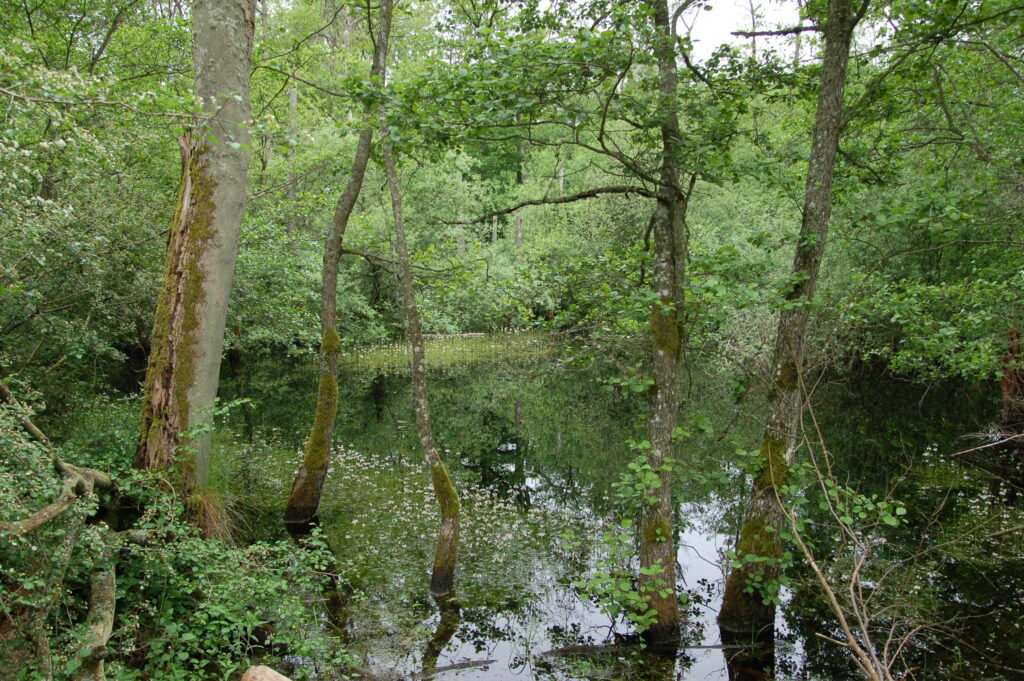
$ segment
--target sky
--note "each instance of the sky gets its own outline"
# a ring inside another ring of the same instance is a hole
[[[751,29],[750,6],[748,0],[711,0],[711,11],[700,9],[683,14],[683,19],[692,29],[691,37],[694,41],[694,56],[701,61],[707,59],[717,46],[723,43],[749,44],[751,40],[730,35],[734,31]],[[799,13],[796,1],[762,0],[753,0],[758,19],[758,30],[769,30],[797,25]],[[762,37],[758,39],[758,50],[769,46],[792,55],[792,37]],[[682,35],[687,29],[681,25],[677,28]]]

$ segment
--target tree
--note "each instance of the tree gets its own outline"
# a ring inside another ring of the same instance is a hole
[[[460,503],[457,492],[442,459],[432,430],[425,365],[425,345],[416,300],[416,295],[404,226],[400,186],[389,136],[386,127],[382,132],[384,163],[390,192],[395,228],[395,248],[397,252],[400,288],[405,310],[407,337],[412,350],[411,369],[413,403],[419,441],[431,473],[432,483],[441,518],[431,578],[430,592],[440,603],[453,593],[460,523]]]
[[[370,97],[364,109],[363,127],[360,132],[346,188],[339,197],[324,248],[321,293],[321,341],[319,357],[319,383],[316,409],[310,434],[306,443],[303,461],[295,477],[284,513],[284,521],[291,532],[304,533],[315,519],[327,470],[338,402],[337,365],[341,347],[341,339],[337,329],[337,301],[338,271],[343,242],[348,222],[360,193],[372,147],[373,121],[376,102]],[[380,7],[379,24],[369,76],[370,86],[383,86],[391,27],[393,3],[389,0],[383,0]]]
[[[655,297],[652,301],[650,323],[654,379],[649,394],[650,412],[647,423],[648,439],[647,464],[658,481],[645,488],[640,523],[640,591],[655,614],[655,621],[645,632],[645,638],[654,643],[676,641],[679,633],[679,609],[675,581],[675,548],[672,525],[674,514],[672,487],[676,460],[674,438],[680,405],[679,374],[683,349],[683,285],[687,255],[686,195],[680,185],[680,128],[676,108],[678,77],[676,63],[676,42],[667,0],[655,0],[650,3],[653,10],[655,28],[653,51],[657,62],[661,103],[661,164],[656,206],[650,220],[654,241],[654,262],[652,282]]]
[[[831,212],[833,175],[843,123],[843,96],[853,30],[868,8],[868,0],[830,0],[827,17],[822,28],[825,44],[815,121],[804,195],[802,219],[785,306],[780,315],[772,359],[772,377],[768,397],[768,415],[757,463],[758,469],[746,507],[735,552],[739,566],[734,566],[727,579],[719,623],[724,630],[746,633],[762,633],[773,628],[776,596],[751,587],[756,575],[761,583],[777,583],[783,551],[780,532],[785,527],[785,514],[780,505],[779,487],[785,483],[787,467],[793,462],[797,446],[797,429],[802,407],[802,381],[808,320],[826,240]],[[748,557],[759,557],[769,562],[753,561]]]
[[[192,12],[196,99],[200,108],[192,128],[180,138],[181,174],[178,201],[169,234],[163,280],[153,326],[142,408],[141,436],[135,459],[137,468],[162,469],[181,461],[186,498],[203,487],[209,472],[211,408],[216,397],[227,306],[233,279],[239,231],[245,207],[250,135],[249,77],[254,27],[254,6],[251,0],[220,2],[197,0]]]

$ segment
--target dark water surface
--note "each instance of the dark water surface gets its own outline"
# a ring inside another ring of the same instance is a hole
[[[731,648],[723,649],[715,622],[729,549],[748,483],[738,449],[753,450],[759,438],[757,405],[736,405],[732,380],[692,368],[683,379],[692,434],[681,442],[678,488],[678,557],[687,618],[682,655],[669,663],[643,654],[629,643],[630,625],[579,587],[599,573],[628,569],[632,530],[615,525],[626,515],[615,484],[637,453],[629,444],[644,439],[642,396],[605,383],[609,368],[566,361],[576,354],[532,335],[431,340],[427,349],[434,429],[463,499],[463,527],[457,579],[459,611],[442,614],[427,592],[437,518],[413,423],[405,350],[399,345],[349,353],[343,362],[336,450],[323,501],[323,524],[353,588],[346,634],[350,648],[364,656],[372,673],[385,678],[429,678],[473,681],[535,679],[837,679],[857,677],[840,650],[815,635],[837,633],[812,581],[796,567],[779,614],[775,670],[727,669]],[[822,438],[833,457],[833,475],[869,494],[886,495],[895,484],[912,520],[888,536],[883,558],[892,561],[958,529],[991,520],[986,479],[972,467],[950,462],[952,453],[972,445],[958,436],[983,430],[997,411],[990,390],[963,387],[928,388],[863,372],[835,378],[817,388],[815,413]],[[952,549],[910,566],[925,587],[914,592],[929,617],[973,616],[957,628],[978,651],[972,653],[936,633],[908,651],[918,669],[912,678],[1015,678],[1013,669],[1024,666],[1018,637],[1022,595],[1021,560],[986,560],[965,549]],[[244,368],[235,381],[257,406],[247,416],[256,442],[228,473],[239,490],[284,496],[294,471],[312,410],[314,370],[305,360],[289,370],[277,363]],[[825,531],[812,529],[823,552],[843,553]],[[244,440],[244,425],[237,423],[236,438]]]

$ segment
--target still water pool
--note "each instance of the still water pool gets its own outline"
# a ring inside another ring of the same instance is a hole
[[[722,645],[715,619],[747,481],[742,462],[759,437],[757,404],[736,404],[732,378],[692,368],[684,376],[685,417],[694,434],[681,441],[677,504],[679,585],[687,615],[682,653],[671,662],[645,655],[633,645],[629,624],[586,586],[599,574],[631,573],[632,529],[623,527],[631,500],[622,498],[617,483],[637,453],[629,443],[643,439],[643,398],[604,381],[615,369],[600,362],[580,362],[578,351],[534,335],[431,340],[427,350],[434,429],[463,500],[463,525],[457,578],[458,608],[439,609],[427,593],[438,516],[412,421],[405,347],[397,345],[348,352],[342,361],[340,407],[333,460],[322,506],[323,524],[351,589],[344,637],[375,677],[492,680],[647,678],[701,680],[773,678],[814,679],[857,678],[840,650],[822,643],[816,632],[835,633],[811,580],[795,567],[778,616],[774,670],[728,665],[735,647]],[[943,518],[960,524],[984,505],[985,482],[968,467],[951,467],[947,456],[963,446],[955,437],[982,428],[993,404],[987,392],[958,390],[955,407],[911,383],[881,386],[876,377],[847,376],[821,388],[818,400],[822,432],[834,460],[834,474],[879,494],[897,483],[913,514],[944,494]],[[279,363],[250,367],[234,378],[256,406],[237,427],[240,440],[248,427],[260,453],[233,462],[232,483],[251,494],[258,487],[279,499],[287,492],[312,410],[314,370],[305,361],[284,371]],[[982,612],[988,595],[974,593],[967,609],[958,579],[970,579],[972,557],[944,555],[929,562],[928,608],[938,617],[957,609]],[[985,666],[950,658],[950,645],[933,637],[915,648],[915,659],[950,678],[985,678]],[[985,654],[1015,665],[1020,645],[997,645]],[[1003,573],[1019,598],[1020,562]],[[910,528],[890,541],[921,542],[922,532]]]

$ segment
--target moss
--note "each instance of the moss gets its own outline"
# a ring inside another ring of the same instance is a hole
[[[794,392],[799,386],[799,373],[794,362],[786,362],[779,367],[770,387],[768,394],[768,398],[770,402],[776,401],[785,394]]]
[[[642,539],[645,545],[667,541],[672,537],[671,527],[667,519],[663,518],[652,519],[645,523],[643,528]]]
[[[336,378],[328,372],[321,376],[318,389],[317,406],[312,429],[306,447],[303,464],[307,469],[316,470],[327,466],[330,442],[329,441],[332,432],[338,404],[338,386]]]
[[[443,463],[439,463],[431,465],[431,473],[433,486],[443,519],[458,518],[460,510],[460,503],[457,492]]]
[[[788,465],[786,458],[787,443],[786,439],[770,433],[766,433],[762,441],[758,460],[760,468],[755,484],[756,489],[766,489],[783,485],[787,477]]]
[[[742,560],[749,555],[770,558],[780,558],[782,549],[777,532],[767,524],[764,518],[755,517],[746,520],[741,527],[736,552],[738,559]]]
[[[216,206],[213,199],[216,183],[207,171],[206,144],[192,151],[185,164],[169,241],[163,282],[154,322],[150,360],[148,365],[140,437],[140,454],[148,449],[156,454],[139,463],[164,467],[173,461],[180,445],[189,443],[180,435],[191,426],[192,407],[188,394],[197,381],[196,368],[201,341],[202,308],[205,302],[205,276],[199,262],[214,234],[213,227]],[[190,455],[182,463],[182,473],[187,483],[195,468],[194,456]],[[170,392],[168,404],[156,404],[154,393],[159,387]],[[174,433],[168,433],[167,424],[173,424]]]
[[[676,320],[674,311],[671,307],[664,309],[667,304],[664,300],[654,304],[651,315],[651,329],[655,350],[663,351],[671,357],[679,358],[681,349],[681,336],[679,326]]]
[[[338,356],[341,351],[341,340],[336,328],[330,327],[324,331],[321,344],[321,350],[322,354]]]
[[[201,340],[199,333],[202,320],[201,309],[205,301],[205,275],[198,262],[213,235],[212,228],[216,206],[212,198],[217,183],[209,176],[205,161],[207,147],[204,145],[194,152],[191,164],[192,191],[185,247],[185,268],[178,306],[181,310],[175,361],[174,398],[180,420],[179,425],[182,431],[188,428],[191,409],[187,392],[195,385],[197,354]]]

